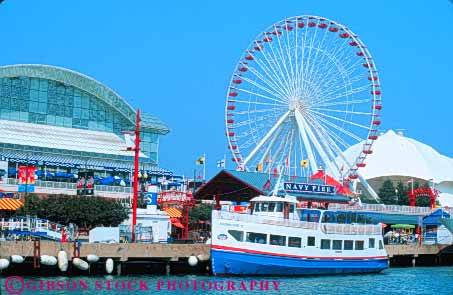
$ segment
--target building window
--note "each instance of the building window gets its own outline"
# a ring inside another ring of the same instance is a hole
[[[344,248],[342,249],[347,250],[353,250],[353,241],[351,240],[345,240],[344,243]]]
[[[321,239],[321,249],[326,249],[326,250],[330,249],[331,240],[327,239]]]
[[[375,248],[375,239],[373,238],[369,238],[369,244],[368,248]]]
[[[332,247],[333,250],[342,250],[342,240],[333,240]]]
[[[236,240],[241,242],[243,241],[244,233],[243,231],[232,230],[228,230],[228,233]]]
[[[315,237],[308,237],[307,240],[307,246],[315,246]]]
[[[355,250],[364,250],[364,241],[355,241]]]
[[[267,242],[267,236],[266,234],[250,232],[247,232],[247,237],[246,241],[251,243],[255,243],[266,244]]]
[[[295,247],[300,248],[301,246],[301,238],[297,237],[288,237],[288,246],[291,247]]]
[[[285,236],[275,235],[270,235],[270,244],[272,245],[285,246],[286,244],[286,238]]]

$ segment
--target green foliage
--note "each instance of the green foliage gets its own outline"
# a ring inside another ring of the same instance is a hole
[[[189,222],[191,223],[195,222],[199,220],[204,220],[202,221],[210,220],[211,216],[212,209],[212,205],[206,204],[198,204],[190,209],[189,214]]]
[[[380,189],[379,190],[378,194],[384,204],[397,204],[395,188],[392,181],[388,179],[383,182],[383,183]]]
[[[56,195],[50,195],[45,198],[39,198],[34,195],[29,195],[25,200],[25,204],[17,213],[17,215],[28,215],[50,220],[50,221],[63,224],[73,223],[81,227],[85,227],[90,228],[101,225],[106,226],[116,226],[124,220],[128,218],[128,209],[118,202],[110,200],[105,198],[92,196],[78,196]]]
[[[404,182],[399,181],[396,187],[398,199],[398,205],[409,205],[409,199],[407,194],[408,188],[402,183]]]

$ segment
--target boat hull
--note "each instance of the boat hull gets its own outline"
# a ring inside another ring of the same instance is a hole
[[[388,268],[388,258],[358,259],[307,258],[284,257],[275,255],[261,254],[242,252],[211,249],[212,270],[214,275],[267,275],[290,276],[315,275],[347,274],[366,273],[376,273]]]

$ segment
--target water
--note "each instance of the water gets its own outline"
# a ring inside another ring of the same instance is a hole
[[[281,277],[267,278],[244,278],[238,277],[228,278],[224,277],[220,278],[203,276],[161,276],[157,277],[145,276],[99,277],[69,277],[25,278],[24,290],[20,292],[22,284],[20,278],[16,278],[19,282],[13,283],[14,279],[0,278],[1,294],[53,294],[63,295],[76,294],[94,294],[98,295],[117,294],[188,294],[192,295],[203,294],[245,294],[249,292],[257,294],[267,294],[271,295],[278,294],[292,295],[315,294],[354,294],[369,295],[378,294],[383,295],[400,294],[411,295],[420,294],[453,295],[453,267],[418,267],[416,268],[391,268],[379,274],[340,276],[321,276],[290,278]],[[258,290],[261,282],[269,282],[269,290]],[[210,284],[213,289],[215,282],[218,289],[223,286],[224,290],[213,290],[207,291],[202,288],[208,289]],[[54,283],[57,289],[59,284],[66,290],[51,290]],[[169,290],[168,281],[175,281],[175,291],[171,285]],[[250,291],[250,283],[256,283],[255,290]],[[237,290],[241,285],[241,281],[247,290]],[[278,281],[278,290],[275,290],[273,281]],[[138,290],[140,281],[142,282],[142,290]],[[75,286],[77,290],[68,290]],[[187,282],[188,290],[184,290]],[[130,288],[135,290],[128,290],[128,283]],[[231,290],[234,283],[235,290]],[[41,280],[41,287],[38,280]],[[229,284],[230,290],[227,290]]]

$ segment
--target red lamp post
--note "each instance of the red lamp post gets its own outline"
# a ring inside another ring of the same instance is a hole
[[[134,164],[134,168],[133,191],[133,205],[132,228],[132,242],[135,242],[135,227],[137,219],[137,214],[138,192],[138,178],[139,162],[140,140],[140,111],[141,110],[137,109],[136,116],[135,140],[135,145],[134,149],[135,153]]]

